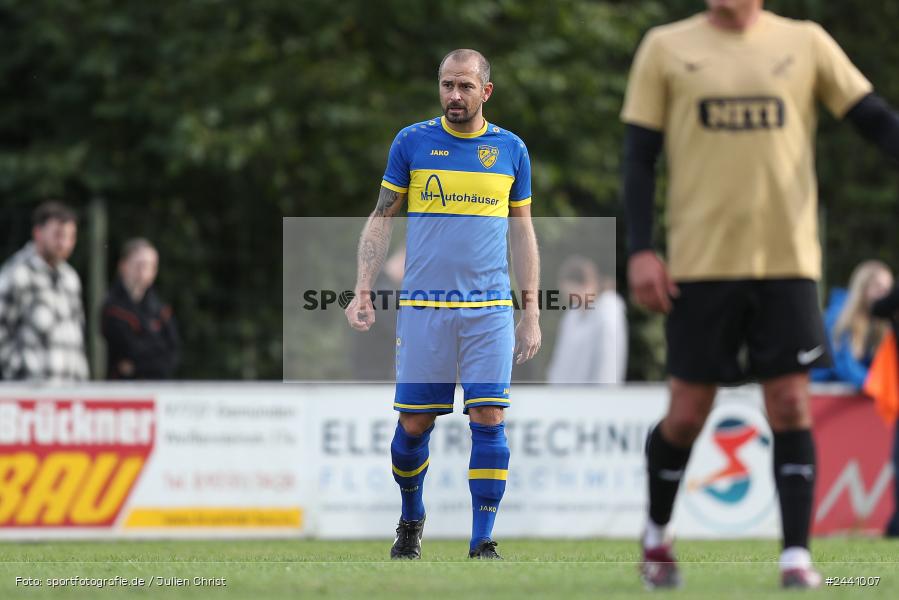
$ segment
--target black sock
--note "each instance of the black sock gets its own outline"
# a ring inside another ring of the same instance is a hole
[[[815,446],[811,431],[805,430],[774,432],[774,468],[775,482],[779,497],[783,527],[783,548],[798,546],[808,548],[816,469]]]
[[[662,437],[659,424],[652,431],[648,438],[646,448],[649,488],[649,517],[656,525],[666,525],[670,520],[677,491],[690,455],[692,447],[682,448],[676,447]]]

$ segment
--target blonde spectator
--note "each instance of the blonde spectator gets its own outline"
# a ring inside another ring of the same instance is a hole
[[[871,308],[874,302],[888,293],[893,284],[893,276],[888,266],[879,260],[869,260],[859,264],[853,271],[844,303],[839,312],[831,333],[834,361],[833,371],[836,379],[849,383],[859,390],[864,383],[873,354],[888,328],[889,323],[871,318]]]

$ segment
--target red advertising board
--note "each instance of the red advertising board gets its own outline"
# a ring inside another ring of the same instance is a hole
[[[134,486],[154,445],[156,416],[153,400],[94,400],[16,399],[0,401],[0,527],[109,527],[114,523]]]
[[[892,449],[893,433],[875,412],[872,401],[862,396],[842,395],[816,395],[811,399],[818,460],[818,469],[812,534],[823,535],[856,532],[882,533],[893,507],[893,469],[890,458]]]

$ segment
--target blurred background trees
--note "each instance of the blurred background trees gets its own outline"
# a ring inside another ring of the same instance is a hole
[[[622,130],[617,117],[633,52],[646,28],[701,11],[703,1],[460,0],[456,2],[283,0],[186,0],[162,3],[105,0],[0,2],[0,257],[5,258],[29,238],[29,212],[40,199],[56,196],[81,209],[101,205],[108,216],[107,277],[111,277],[122,241],[138,234],[156,241],[161,252],[160,292],[175,306],[185,344],[181,378],[281,378],[281,218],[285,216],[361,216],[372,210],[391,137],[405,124],[440,114],[435,82],[438,60],[453,47],[476,47],[491,59],[497,91],[487,110],[487,117],[525,138],[533,161],[535,215],[622,216],[618,196],[619,152]],[[897,170],[845,125],[839,125],[823,112],[817,162],[826,224],[826,282],[843,283],[856,261],[877,256],[899,269]],[[821,0],[769,0],[765,6],[778,13],[822,22],[883,95],[899,106],[899,81],[893,76],[899,53],[894,37],[899,16],[899,0],[828,2]],[[632,309],[631,379],[659,379],[663,374],[661,320]],[[91,260],[88,243],[80,243],[72,262],[84,275]],[[619,222],[618,280],[624,291],[624,238]],[[90,228],[82,219],[82,241]]]

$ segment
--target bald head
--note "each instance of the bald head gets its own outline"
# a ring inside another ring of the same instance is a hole
[[[491,70],[490,65],[486,58],[477,50],[469,49],[456,49],[447,54],[441,61],[438,71],[438,80],[442,77],[445,64],[449,62],[463,63],[474,62],[476,66],[477,73],[482,85],[486,85],[490,80]]]

